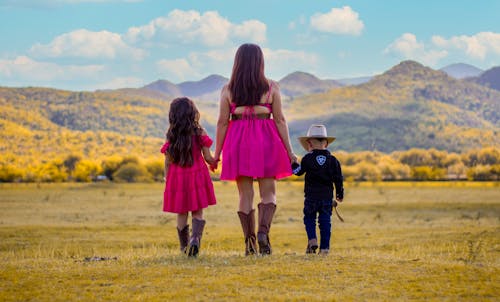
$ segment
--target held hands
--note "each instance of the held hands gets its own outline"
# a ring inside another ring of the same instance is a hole
[[[215,172],[216,169],[217,171],[218,165],[219,160],[220,162],[220,158],[216,157],[218,158],[211,158],[211,160],[209,161],[207,161],[209,165],[210,171]]]
[[[296,155],[293,152],[289,152],[288,154],[290,161],[291,164],[296,163],[298,163],[298,159]]]

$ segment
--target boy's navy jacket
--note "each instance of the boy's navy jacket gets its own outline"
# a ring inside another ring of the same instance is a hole
[[[315,149],[305,155],[302,159],[300,165],[295,162],[292,166],[293,174],[299,176],[305,173],[305,184],[304,189],[305,197],[315,200],[329,200],[333,199],[333,184],[335,185],[336,197],[343,200],[343,179],[340,162],[327,150],[317,150]]]

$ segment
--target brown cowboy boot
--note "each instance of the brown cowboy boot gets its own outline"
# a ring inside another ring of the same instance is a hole
[[[239,216],[242,228],[245,238],[245,256],[251,255],[255,254],[257,250],[256,247],[255,223],[255,210],[253,209],[247,214],[243,213],[245,212],[238,211],[238,216]]]
[[[205,220],[201,220],[194,218],[192,220],[192,234],[189,243],[189,247],[188,256],[191,257],[195,257],[198,255],[200,247],[201,239],[203,232],[203,231],[205,224]]]
[[[259,211],[258,216],[259,223],[257,236],[259,247],[259,251],[261,255],[268,255],[272,254],[272,251],[269,237],[269,233],[272,220],[276,209],[276,205],[272,203],[263,204],[262,202],[258,204]]]
[[[189,225],[187,225],[181,230],[178,229],[180,228],[176,228],[177,230],[178,235],[180,244],[180,249],[182,253],[186,253],[187,245],[188,247],[189,235]]]
[[[306,250],[306,254],[315,254],[317,249],[318,249],[318,245],[317,238],[313,238],[313,239],[308,240],[308,244]]]

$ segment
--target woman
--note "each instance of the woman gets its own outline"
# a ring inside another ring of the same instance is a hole
[[[253,203],[254,192],[253,187],[253,180],[257,178],[261,202],[258,205],[258,230],[257,237],[260,254],[264,255],[272,253],[269,237],[269,231],[276,207],[276,180],[292,175],[290,163],[297,161],[291,145],[286,121],[282,111],[281,99],[278,84],[265,78],[263,53],[259,46],[252,44],[245,44],[240,46],[236,54],[231,77],[229,82],[221,91],[220,109],[216,134],[216,145],[214,158],[218,161],[222,152],[222,163],[221,180],[235,180],[239,191],[239,209],[238,213],[245,238],[245,255],[256,254],[255,217]]]

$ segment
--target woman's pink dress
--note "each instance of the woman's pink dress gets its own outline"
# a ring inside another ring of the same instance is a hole
[[[184,213],[201,209],[206,208],[210,205],[215,205],[216,201],[213,184],[211,180],[208,168],[203,158],[200,144],[197,136],[192,136],[192,145],[193,165],[188,167],[182,167],[177,164],[170,164],[165,186],[163,211],[174,213]],[[200,137],[202,147],[211,147],[212,141],[206,134]],[[166,153],[169,143],[167,141],[161,148],[161,153]]]
[[[265,119],[260,119],[255,116],[252,106],[248,106],[243,114],[243,118],[236,120],[230,120],[222,150],[222,163],[221,180],[234,180],[241,176],[257,178],[271,178],[280,179],[291,175],[292,171],[288,154],[273,119],[269,118]],[[268,93],[266,103],[260,104],[268,108],[272,112],[272,106],[269,102],[272,87],[271,85]],[[230,113],[233,114],[236,107],[235,103],[231,103]]]

